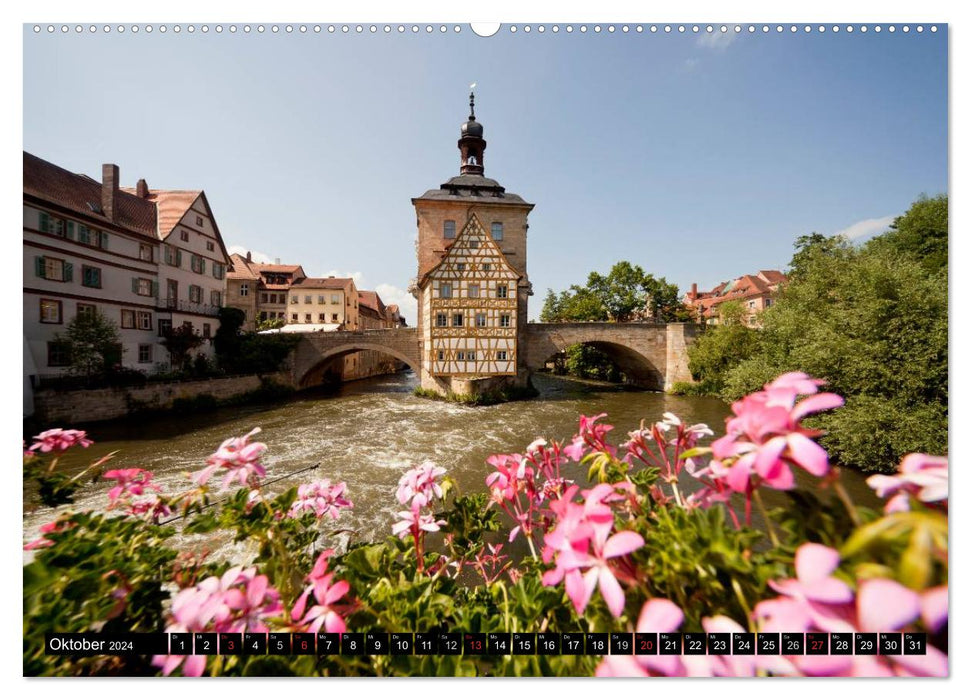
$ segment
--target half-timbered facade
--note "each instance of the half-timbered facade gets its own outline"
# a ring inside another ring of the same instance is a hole
[[[497,243],[487,234],[477,216],[473,213],[439,264],[429,272],[424,286],[428,292],[423,297],[423,362],[435,376],[516,375],[518,312],[517,284],[521,276],[509,264]]]

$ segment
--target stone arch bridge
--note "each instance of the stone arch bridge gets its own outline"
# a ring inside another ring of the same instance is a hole
[[[602,351],[615,361],[632,383],[649,389],[669,390],[675,382],[692,380],[687,365],[687,349],[700,330],[696,324],[677,323],[665,324],[641,323],[529,323],[525,332],[525,347],[520,350],[520,365],[531,371],[542,369],[548,361],[574,344],[585,344]],[[291,355],[289,364],[292,383],[301,389],[319,383],[322,369],[335,359],[360,350],[372,350],[389,355],[409,366],[418,374],[420,366],[419,337],[415,328],[305,333]]]

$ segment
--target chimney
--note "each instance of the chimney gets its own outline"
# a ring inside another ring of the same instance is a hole
[[[328,277],[329,279],[333,279],[336,277],[333,275],[329,275]]]
[[[697,296],[697,283],[692,283],[691,288],[691,298],[696,298]]]
[[[145,179],[139,179],[136,185],[136,195],[140,198],[144,199],[148,197],[149,189],[147,183]]]
[[[102,177],[102,213],[110,220],[114,220],[115,208],[119,186],[119,169],[117,165],[113,164],[103,164]]]
[[[251,251],[247,251],[246,257],[246,261],[247,263],[251,263],[252,261]]]

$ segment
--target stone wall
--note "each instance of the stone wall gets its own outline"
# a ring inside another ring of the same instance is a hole
[[[254,375],[175,382],[151,383],[144,386],[64,391],[43,388],[34,395],[35,408],[34,419],[44,424],[67,428],[76,424],[116,419],[139,410],[169,410],[177,399],[191,399],[204,395],[209,395],[219,400],[229,399],[260,388],[263,379],[287,386],[291,385],[289,373],[276,373],[267,375]]]

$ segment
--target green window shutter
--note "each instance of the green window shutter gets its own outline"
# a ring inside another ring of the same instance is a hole
[[[73,240],[75,232],[75,222],[71,221],[66,222],[65,234],[66,238]]]
[[[205,274],[206,270],[206,261],[203,257],[200,262],[201,263],[200,268],[200,272],[201,274]]]
[[[133,277],[132,280],[132,292],[137,294],[139,286],[138,282],[138,278]]]
[[[157,298],[158,298],[159,294],[159,285],[157,281],[152,281],[152,295]]]
[[[88,227],[82,224],[78,225],[78,241],[85,244],[90,244],[90,231]]]
[[[50,232],[51,228],[50,216],[45,212],[39,212],[39,227],[41,231],[46,232]]]
[[[108,249],[108,234],[102,231],[101,236],[100,247],[104,249]]]
[[[64,278],[63,276],[64,281],[69,282],[73,281],[73,263],[65,262],[63,266]]]
[[[181,267],[182,261],[182,253],[181,249],[177,249],[176,252],[176,265],[177,267]]]
[[[45,258],[42,256],[35,256],[35,272],[37,277],[41,278],[45,278],[46,267]]]

